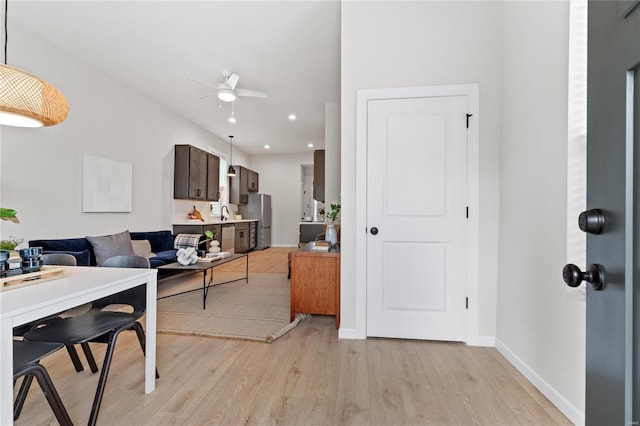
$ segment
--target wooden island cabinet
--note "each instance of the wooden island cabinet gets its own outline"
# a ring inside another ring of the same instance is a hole
[[[296,251],[290,252],[291,272],[291,322],[295,319],[295,313],[304,313],[324,315],[336,315],[336,328],[339,328],[340,320],[340,253],[338,247],[332,247],[329,252],[313,250],[314,243],[310,242]]]

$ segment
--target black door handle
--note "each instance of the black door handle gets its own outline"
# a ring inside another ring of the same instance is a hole
[[[589,265],[588,270],[584,272],[581,271],[579,267],[573,264],[566,264],[562,272],[564,282],[571,287],[576,287],[580,285],[582,281],[589,282],[594,290],[603,290],[605,283],[605,272],[603,267],[598,264],[593,264]]]
[[[594,234],[598,234],[602,233],[605,221],[604,215],[601,210],[597,209],[591,209],[580,213],[578,221],[579,227],[583,232]]]
[[[372,235],[377,235],[378,233],[378,228],[376,227],[372,227],[370,231]]]

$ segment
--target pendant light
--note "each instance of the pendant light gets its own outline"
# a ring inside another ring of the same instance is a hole
[[[6,125],[22,127],[37,127],[57,125],[66,119],[68,112],[68,104],[66,99],[58,89],[41,79],[17,68],[6,65],[7,61],[7,20],[8,0],[5,0],[5,29],[4,64],[0,64],[0,125]]]
[[[236,172],[234,167],[232,166],[233,160],[232,162],[233,146],[233,137],[235,136],[229,136],[230,140],[230,147],[231,145],[230,154],[230,160],[228,169],[227,174],[227,176],[236,176]]]

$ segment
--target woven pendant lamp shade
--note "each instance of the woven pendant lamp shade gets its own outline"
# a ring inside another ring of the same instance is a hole
[[[66,99],[58,89],[46,82],[22,70],[6,65],[0,65],[0,124],[13,125],[25,127],[33,127],[50,126],[58,124],[65,120],[68,113],[68,104]]]

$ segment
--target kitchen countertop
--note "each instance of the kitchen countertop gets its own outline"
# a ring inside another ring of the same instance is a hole
[[[223,221],[219,219],[205,219],[206,220],[202,221],[197,219],[193,220],[187,219],[183,221],[177,221],[172,224],[175,225],[211,225],[226,224],[230,224],[259,221],[256,219],[244,219],[240,220],[230,219]]]
[[[326,222],[322,221],[300,221],[299,224],[302,225],[316,225],[323,224]]]

